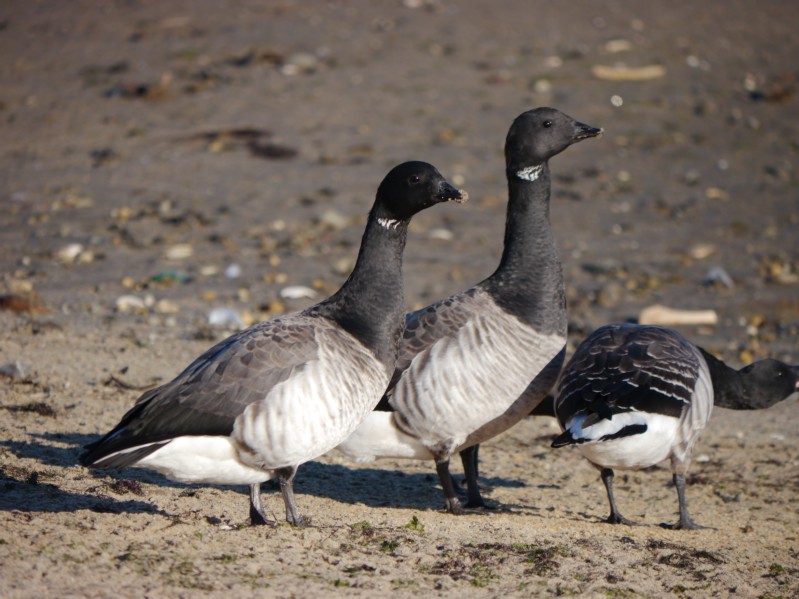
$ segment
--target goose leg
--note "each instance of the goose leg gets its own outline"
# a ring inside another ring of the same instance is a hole
[[[606,489],[611,511],[606,521],[606,522],[614,524],[636,525],[636,523],[625,518],[621,515],[617,508],[613,490],[613,485],[614,473],[612,469],[608,468],[602,468],[600,475]]]
[[[251,525],[255,526],[260,525],[276,526],[276,521],[268,518],[265,514],[262,506],[260,494],[260,483],[255,483],[250,485],[250,503],[249,512]]]
[[[486,506],[481,495],[478,478],[478,463],[479,443],[461,451],[460,454],[464,470],[467,489],[467,500],[466,507],[473,508],[485,508]]]
[[[301,515],[298,509],[295,498],[293,488],[293,483],[297,470],[297,466],[293,466],[280,469],[276,471],[278,478],[286,510],[286,518],[287,522],[295,526],[300,527],[306,526],[310,523],[310,519]]]
[[[688,513],[685,495],[685,478],[684,474],[675,472],[673,475],[673,480],[678,493],[679,511],[679,520],[677,524],[670,527],[676,529],[685,529],[692,530],[709,528],[704,526],[696,524],[691,518]]]
[[[455,488],[449,469],[449,457],[441,459],[436,459],[436,470],[440,480],[445,497],[445,507],[448,512],[455,514],[463,514],[463,508],[459,499],[457,498]]]

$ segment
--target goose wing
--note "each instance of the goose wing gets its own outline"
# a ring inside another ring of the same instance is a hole
[[[233,335],[215,345],[195,360],[171,382],[144,393],[115,428],[98,441],[88,446],[80,459],[83,464],[92,464],[111,454],[140,446],[157,444],[183,435],[230,435],[236,419],[248,405],[265,398],[275,386],[288,380],[318,360],[319,346],[317,330],[324,319],[293,315],[256,325]],[[128,464],[103,464],[112,467],[121,467]],[[143,456],[135,454],[137,460]],[[134,457],[132,453],[122,454]]]
[[[563,372],[558,387],[555,409],[561,425],[568,431],[570,422],[580,417],[582,431],[602,420],[612,420],[614,415],[635,411],[657,414],[680,418],[691,402],[700,367],[698,356],[690,343],[672,331],[658,327],[643,327],[632,325],[608,325],[597,330],[581,344]]]

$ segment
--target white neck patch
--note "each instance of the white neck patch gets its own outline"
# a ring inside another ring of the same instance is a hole
[[[393,219],[379,218],[378,217],[377,221],[383,228],[388,229],[397,229],[401,221]]]
[[[516,172],[516,176],[520,179],[532,182],[533,181],[537,180],[543,168],[543,165],[534,165],[522,169]]]

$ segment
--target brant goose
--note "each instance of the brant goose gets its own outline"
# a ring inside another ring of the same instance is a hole
[[[441,201],[465,201],[466,195],[449,184],[432,165],[421,162],[407,162],[392,169],[380,185],[365,230],[354,270],[338,292],[316,306],[249,327],[216,344],[193,362],[171,382],[145,393],[114,429],[87,448],[80,458],[82,465],[101,468],[148,467],[180,482],[250,485],[250,514],[253,524],[269,524],[260,502],[260,484],[276,476],[279,480],[289,524],[306,524],[294,501],[293,482],[298,466],[327,452],[344,440],[376,405],[387,386],[394,371],[403,324],[402,253],[412,215]]]
[[[512,426],[527,414],[554,384],[565,357],[567,326],[563,274],[549,220],[551,178],[548,160],[576,142],[601,135],[601,129],[590,127],[552,108],[540,108],[518,115],[507,134],[505,150],[509,196],[503,253],[499,266],[492,275],[471,288],[408,315],[398,363],[383,401],[339,448],[347,456],[363,463],[378,458],[434,459],[445,497],[447,510],[455,514],[463,511],[449,472],[450,455],[491,438]],[[468,450],[462,454],[469,493],[467,507],[483,507],[476,477],[476,463],[471,467]]]
[[[557,418],[564,432],[553,441],[552,446],[577,445],[585,457],[600,470],[610,505],[609,523],[633,524],[618,512],[612,489],[614,469],[635,469],[648,467],[670,457],[679,504],[679,522],[673,527],[681,529],[703,528],[692,521],[687,510],[685,495],[685,478],[693,445],[709,419],[714,405],[735,409],[757,409],[769,407],[799,390],[799,369],[771,359],[758,361],[737,371],[674,331],[663,327],[631,324],[609,324],[598,329],[582,342],[565,368],[557,385],[555,407]]]

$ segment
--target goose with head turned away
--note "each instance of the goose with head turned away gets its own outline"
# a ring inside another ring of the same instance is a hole
[[[382,402],[338,449],[360,463],[379,458],[433,459],[442,486],[447,510],[455,514],[463,511],[449,471],[449,459],[456,452],[462,452],[468,488],[468,507],[484,506],[477,482],[476,465],[469,462],[470,448],[499,434],[523,418],[553,385],[564,361],[567,326],[563,273],[549,219],[551,179],[549,160],[580,140],[599,136],[602,132],[551,108],[540,108],[520,114],[510,127],[505,143],[506,171],[509,194],[503,252],[499,266],[488,278],[468,289],[407,315],[398,364]]]
[[[410,217],[422,210],[448,200],[463,201],[466,195],[449,184],[432,165],[421,162],[407,162],[390,171],[380,185],[367,222],[356,264],[348,279],[333,296],[305,310],[254,325],[218,343],[195,360],[171,382],[145,393],[110,432],[88,447],[79,459],[84,466],[119,469],[134,466],[154,469],[179,482],[250,486],[250,517],[253,524],[275,524],[264,513],[260,497],[260,483],[278,477],[289,523],[302,526],[306,521],[297,508],[292,483],[300,465],[327,452],[344,440],[379,401],[394,372],[403,328],[402,256]]]
[[[555,394],[554,409],[563,433],[552,442],[553,447],[576,445],[585,457],[600,471],[610,505],[609,523],[635,524],[621,515],[613,491],[614,469],[642,469],[670,458],[679,504],[679,519],[674,528],[685,529],[702,528],[689,517],[685,495],[685,479],[693,446],[708,422],[714,405],[735,409],[760,409],[769,407],[799,391],[799,368],[772,359],[760,360],[739,370],[734,369],[671,329],[651,325],[611,324],[598,329],[582,342],[562,372]]]

